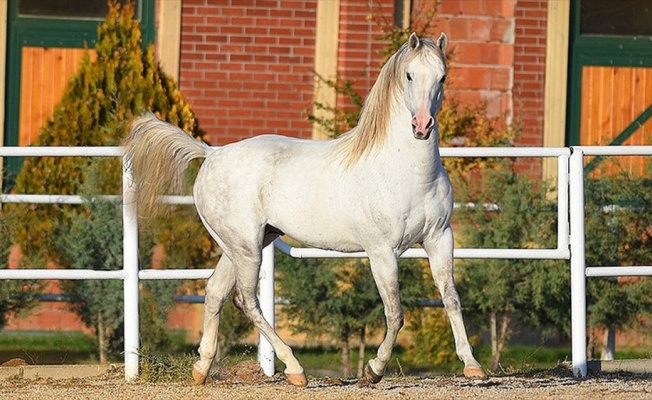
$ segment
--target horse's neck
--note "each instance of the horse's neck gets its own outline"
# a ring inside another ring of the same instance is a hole
[[[415,138],[412,131],[411,123],[411,119],[408,115],[399,115],[395,118],[390,126],[390,131],[387,137],[386,148],[384,152],[388,158],[389,165],[399,169],[402,166],[411,169],[417,168],[422,173],[429,175],[436,174],[441,168],[441,163],[438,144],[438,135],[434,131],[428,140],[420,140]]]

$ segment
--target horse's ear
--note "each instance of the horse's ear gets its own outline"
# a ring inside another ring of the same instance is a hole
[[[415,50],[420,46],[420,40],[416,33],[414,31],[410,36],[408,42],[410,49]]]
[[[442,32],[436,43],[438,47],[442,50],[443,53],[446,54],[446,50],[448,43],[448,39],[445,33],[443,32]]]

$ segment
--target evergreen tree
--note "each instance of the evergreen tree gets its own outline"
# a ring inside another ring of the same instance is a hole
[[[285,300],[282,310],[287,317],[289,326],[295,333],[306,333],[310,338],[328,337],[342,349],[342,376],[346,378],[350,375],[350,340],[356,335],[363,340],[366,333],[373,327],[377,327],[382,320],[383,308],[367,264],[360,261],[345,262],[332,260],[308,259],[296,259],[285,256],[279,256],[276,263],[277,279],[279,290],[279,296]]]
[[[98,40],[95,48],[97,56],[94,62],[87,53],[75,75],[68,84],[61,101],[55,108],[53,116],[44,125],[34,144],[44,146],[92,146],[119,145],[130,128],[130,120],[148,110],[152,110],[162,118],[196,136],[201,137],[194,114],[174,82],[164,74],[155,61],[153,45],[143,49],[139,23],[134,17],[134,6],[130,2],[122,6],[116,1],[111,1],[106,21],[98,27]],[[19,193],[74,194],[84,182],[86,167],[93,161],[88,157],[41,157],[26,159],[17,177],[14,191]],[[55,205],[15,205],[24,216],[12,230],[12,240],[20,246],[23,254],[34,254],[41,250],[46,258],[59,261],[52,240],[53,221],[67,218],[63,210],[71,208]],[[98,160],[102,173],[94,190],[96,194],[117,194],[121,192],[122,164],[116,157]]]
[[[360,342],[358,374],[363,366],[366,338],[383,326],[384,320],[384,310],[367,261],[357,260],[348,260],[296,259],[282,255],[276,258],[278,294],[285,302],[282,311],[287,317],[288,323],[293,332],[307,334],[312,338],[329,338],[341,348],[342,376],[346,378],[351,375],[350,364],[351,356],[350,351],[352,338],[358,338]],[[417,299],[421,299],[432,293],[434,284],[423,284],[423,274],[428,268],[421,262],[414,260],[400,260],[399,275],[402,299],[405,306],[413,305]]]
[[[352,300],[346,300],[353,292],[329,293],[342,298],[327,300],[323,296],[328,291],[328,287],[316,288],[323,282],[339,282],[333,272],[327,272],[343,262],[337,261],[303,260],[299,263],[310,267],[297,266],[287,280],[280,276],[280,287],[296,304],[296,308],[283,308],[298,322],[302,313],[312,314],[312,310],[302,310],[298,298],[311,302],[306,293],[310,291],[320,299],[315,306],[326,310],[322,313],[315,310],[315,315],[305,315],[306,321],[303,330],[315,332],[325,325],[330,328],[339,326],[333,323],[323,325],[318,318],[328,311],[335,319],[344,318],[345,306]],[[463,105],[453,99],[445,101],[437,117],[440,129],[440,144],[445,145],[452,143],[469,146],[502,146],[510,144],[516,133],[511,127],[501,127],[499,118],[488,116],[486,103]],[[339,76],[331,80],[317,75],[318,81],[324,86],[334,91],[341,101],[330,104],[315,102],[314,107],[318,112],[308,114],[309,120],[321,127],[334,139],[357,125],[364,98],[357,89],[354,81],[343,79]],[[418,363],[448,361],[456,357],[451,334],[446,325],[441,323],[441,316],[432,318],[432,310],[416,308],[406,312],[408,327],[417,343],[409,348],[408,358]],[[373,9],[371,18],[380,28],[382,35],[377,39],[387,44],[381,52],[383,63],[405,43],[412,32],[416,32],[420,37],[432,37],[436,34],[434,22],[437,10],[435,3],[422,3],[413,13],[410,26],[403,28],[397,27],[392,18],[385,18],[381,8]],[[425,263],[401,261],[401,274],[414,276],[405,280],[404,291],[413,293],[401,293],[405,304],[411,305],[410,299],[431,297],[436,293],[431,273],[422,274]],[[495,167],[491,160],[475,158],[447,158],[442,161],[454,181],[463,180],[469,172],[478,166]],[[341,329],[328,335],[342,344],[343,360],[348,359],[348,347],[344,338],[356,335]],[[370,290],[370,293],[354,293],[363,300],[377,296],[376,286],[365,284],[359,290]],[[367,270],[363,281],[372,282],[371,273]],[[347,310],[354,313],[353,319],[367,317],[367,312],[355,317],[355,310]],[[291,279],[297,279],[301,282],[293,290]],[[359,328],[349,329],[352,325],[341,325],[352,332]],[[318,272],[305,272],[304,269],[325,270]],[[321,302],[328,302],[329,306],[323,306]],[[304,290],[303,294],[292,292]]]
[[[635,177],[625,173],[609,176],[603,176],[599,179],[587,179],[585,183],[586,243],[586,265],[592,267],[626,265],[648,265],[652,259],[652,233],[649,228],[652,224],[652,182],[646,177]],[[587,280],[587,320],[592,332],[596,328],[605,331],[605,337],[615,335],[616,330],[630,327],[643,328],[641,317],[652,313],[652,281],[648,278],[592,278]],[[592,356],[596,347],[594,333],[590,334],[589,352]]]
[[[34,144],[45,146],[98,146],[119,145],[130,129],[130,120],[148,110],[199,139],[203,137],[193,111],[173,80],[164,73],[156,62],[153,45],[143,46],[139,23],[134,17],[135,8],[133,3],[110,0],[107,19],[99,26],[95,60],[87,53],[66,89],[52,116],[43,126]],[[107,230],[120,227],[119,211],[112,205],[89,202],[84,209],[77,206],[16,204],[6,206],[21,217],[10,228],[11,241],[19,246],[24,258],[40,257],[42,264],[52,260],[62,267],[112,269],[120,267],[122,239]],[[122,164],[119,158],[59,157],[27,158],[17,177],[14,189],[17,193],[72,194],[85,193],[89,199],[100,195],[121,193],[122,179]],[[212,268],[217,257],[217,247],[203,227],[194,209],[187,206],[169,206],[165,216],[141,225],[141,239],[151,237],[140,242],[141,266],[150,267],[152,246],[158,245],[163,248],[166,256],[163,267],[178,268]],[[101,314],[104,327],[98,330],[115,333],[103,347],[119,349],[121,323],[118,323],[122,289],[121,282],[92,282],[74,281],[65,283],[65,289],[83,320],[97,328]],[[141,326],[145,329],[162,332],[166,306],[175,297],[177,282],[146,282],[141,300],[143,308]],[[99,313],[94,310],[93,292],[105,293],[104,300],[112,299],[112,306]],[[99,259],[80,254],[84,248],[107,256]],[[88,187],[90,170],[102,171],[93,178],[92,187]],[[153,343],[166,344],[165,336],[151,339]],[[105,231],[96,232],[97,227],[87,225],[95,223],[103,224]],[[187,284],[193,292],[201,290],[200,285]],[[146,346],[149,335],[144,333],[142,340]],[[61,248],[61,240],[72,245]],[[150,226],[151,234],[142,225]]]
[[[11,317],[27,313],[32,310],[37,303],[42,287],[41,283],[37,281],[9,280],[4,280],[0,285],[0,329],[4,328]],[[9,268],[9,257],[12,245],[7,227],[15,223],[16,215],[10,215],[5,212],[0,211],[0,270]],[[33,265],[28,265],[34,260],[21,260],[20,268],[33,267]]]
[[[507,345],[516,323],[523,322],[531,326],[538,326],[556,331],[568,326],[570,305],[570,288],[568,271],[565,262],[550,260],[524,260],[481,259],[477,260],[465,260],[460,263],[460,293],[464,302],[465,316],[481,321],[491,334],[492,356],[492,370],[498,370],[501,356]],[[548,198],[545,184],[517,174],[510,168],[500,170],[484,170],[465,186],[459,185],[458,202],[473,206],[458,210],[457,214],[460,219],[461,231],[457,237],[463,247],[474,248],[551,248],[555,246],[556,219],[554,209]]]
[[[123,265],[121,208],[119,204],[96,198],[87,197],[84,204],[86,212],[74,212],[70,217],[70,221],[61,227],[61,234],[56,235],[60,252],[69,263],[69,268],[101,270],[120,270]],[[119,280],[82,280],[78,281],[65,281],[61,283],[65,295],[72,308],[86,325],[93,327],[97,335],[99,360],[103,363],[109,362],[109,348],[120,348],[121,335],[120,329],[123,319],[123,282]],[[111,341],[119,343],[112,345]]]

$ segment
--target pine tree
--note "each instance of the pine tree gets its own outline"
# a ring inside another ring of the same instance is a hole
[[[192,110],[172,79],[165,75],[155,60],[153,44],[143,48],[139,23],[134,17],[134,4],[110,0],[107,18],[99,27],[94,59],[87,53],[73,78],[69,82],[52,116],[42,127],[35,146],[104,146],[119,145],[130,129],[130,120],[148,110],[199,139],[203,137]],[[91,269],[121,269],[122,232],[96,232],[97,229],[121,228],[119,205],[102,205],[88,201],[86,207],[54,205],[14,205],[6,206],[22,217],[11,227],[11,243],[19,244],[24,258],[41,257],[41,262],[54,261],[58,266]],[[58,157],[27,158],[17,177],[14,189],[16,193],[49,194],[85,194],[88,199],[104,194],[121,194],[122,163],[120,158]],[[151,241],[141,240],[141,266],[150,267],[152,246],[156,243],[166,250],[166,267],[206,267],[213,264],[217,247],[203,228],[194,209],[190,207],[173,207],[174,212],[166,218],[146,224],[152,228]],[[105,349],[120,348],[120,311],[122,289],[113,287],[122,283],[109,281],[95,282],[66,282],[64,289],[84,321],[106,334],[110,343],[102,343]],[[140,323],[144,329],[162,326],[166,306],[175,297],[177,282],[145,282],[142,301],[148,311],[140,314],[151,319]],[[103,311],[98,311],[89,295],[94,292],[113,293],[117,296],[102,295],[107,302]],[[94,174],[91,183],[89,171],[102,171]],[[143,231],[140,237],[151,235]],[[100,315],[104,327],[99,327]],[[60,243],[68,243],[63,250]],[[149,337],[145,331],[143,342]]]
[[[484,260],[465,260],[460,263],[460,275],[459,290],[464,303],[466,317],[475,319],[490,331],[492,350],[492,370],[498,370],[502,355],[516,326],[520,323],[552,330],[562,331],[569,320],[570,290],[566,263],[558,260],[511,260],[488,259]],[[462,228],[458,238],[463,248],[553,248],[555,244],[556,221],[554,209],[547,196],[547,184],[518,174],[512,167],[501,170],[485,170],[477,174],[476,179],[464,186],[458,186],[458,201],[463,204],[473,203],[474,207],[455,210]]]
[[[118,2],[111,1],[106,21],[99,26],[95,61],[87,53],[75,75],[67,86],[62,99],[55,109],[53,115],[42,128],[39,136],[34,144],[44,146],[94,146],[119,145],[128,132],[131,120],[149,109],[169,122],[196,136],[201,136],[193,111],[172,80],[165,75],[155,61],[153,45],[143,49],[139,23],[134,17],[134,6],[129,2],[122,8]],[[15,191],[19,193],[48,193],[75,194],[86,179],[84,171],[92,161],[89,157],[42,157],[26,159],[16,179]],[[59,261],[52,242],[52,221],[66,217],[62,212],[66,207],[45,205],[18,205],[24,216],[19,225],[12,230],[13,241],[21,246],[23,254],[34,253],[36,249],[43,249],[47,257]],[[99,161],[103,172],[95,188],[96,194],[117,194],[121,192],[122,165],[120,159],[108,158]]]
[[[4,280],[0,286],[0,329],[4,328],[11,317],[29,312],[33,309],[36,304],[41,291],[42,284],[38,281]],[[9,215],[5,212],[0,212],[0,270],[9,268],[9,256],[12,244],[8,232],[8,227],[14,224],[17,216],[15,215]]]

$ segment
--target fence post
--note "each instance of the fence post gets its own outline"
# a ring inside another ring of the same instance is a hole
[[[570,194],[570,213],[571,285],[571,313],[572,369],[574,374],[583,378],[587,375],[586,314],[586,286],[585,263],[585,230],[584,173],[584,162],[583,151],[578,148],[571,148],[569,172]]]
[[[274,244],[271,243],[263,249],[263,256],[259,279],[259,302],[265,319],[273,328],[275,325],[275,304],[274,281]],[[275,372],[275,354],[270,342],[261,334],[259,335],[258,360],[260,365],[266,376],[273,376]]]
[[[131,166],[128,159],[123,157],[123,259],[125,276],[124,281],[124,347],[125,379],[132,380],[138,376],[139,370],[139,283],[138,272],[139,268],[138,261],[138,227],[136,201]]]

